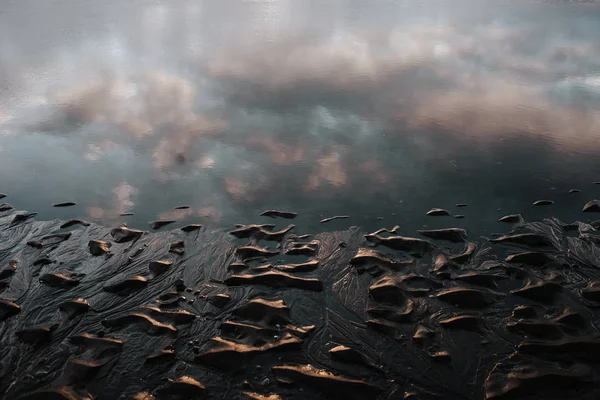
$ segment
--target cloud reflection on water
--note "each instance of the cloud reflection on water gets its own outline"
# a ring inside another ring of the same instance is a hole
[[[337,194],[378,193],[432,179],[454,165],[451,161],[465,149],[488,149],[516,135],[542,141],[560,152],[596,153],[600,146],[600,97],[589,97],[584,108],[567,99],[600,91],[593,83],[600,64],[600,45],[593,40],[600,26],[586,25],[579,14],[545,8],[546,21],[577,24],[582,32],[572,32],[542,20],[537,9],[489,1],[461,13],[439,3],[427,6],[426,2],[383,4],[376,8],[367,2],[338,2],[321,5],[297,1],[237,3],[179,2],[177,7],[162,3],[136,2],[135,10],[113,4],[92,7],[93,16],[63,0],[48,19],[62,17],[71,32],[44,25],[23,36],[23,27],[13,22],[4,24],[3,32],[17,39],[2,47],[0,83],[5,90],[0,98],[0,131],[8,136],[46,133],[45,142],[66,134],[80,152],[67,161],[48,158],[47,163],[66,162],[91,174],[106,174],[102,190],[115,192],[115,200],[86,199],[89,218],[111,222],[121,213],[134,208],[135,198],[161,197],[156,187],[169,187],[170,193],[195,202],[193,209],[177,215],[211,214],[214,219],[236,210],[267,206],[269,201],[292,205],[325,199]],[[146,207],[162,217],[174,216],[166,203],[174,199],[169,195]],[[129,159],[135,165],[118,173],[106,167],[116,158]],[[34,21],[43,15],[20,16],[18,8],[5,12],[6,22],[11,16]],[[39,43],[48,43],[49,48],[36,54]],[[17,161],[10,166],[18,170],[27,166]],[[38,171],[39,179],[56,179]],[[47,37],[34,38],[42,31]]]

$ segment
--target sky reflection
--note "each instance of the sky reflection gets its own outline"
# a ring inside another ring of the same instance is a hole
[[[375,225],[379,216],[420,228],[427,207],[451,207],[458,202],[478,202],[464,224],[494,221],[503,210],[519,212],[540,197],[559,197],[573,186],[590,185],[598,165],[595,156],[600,149],[600,42],[600,6],[592,4],[490,1],[460,4],[437,1],[386,2],[348,1],[315,2],[287,1],[162,2],[158,1],[104,2],[54,0],[9,2],[0,16],[0,183],[14,206],[40,212],[40,218],[81,216],[107,224],[123,222],[145,227],[146,221],[159,218],[197,221],[217,226],[247,220],[265,208],[284,208],[302,212],[311,222],[335,214],[355,214],[356,219],[344,224]],[[567,196],[552,212],[571,218],[581,205]],[[51,209],[52,202],[75,200],[78,207],[65,210]],[[191,205],[190,210],[171,210],[182,203]]]

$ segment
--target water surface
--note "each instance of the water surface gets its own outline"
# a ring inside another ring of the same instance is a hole
[[[39,212],[38,219],[80,217],[109,225],[127,222],[130,226],[147,228],[147,221],[166,218],[218,226],[253,221],[267,207],[300,212],[299,222],[308,229],[321,229],[318,220],[337,214],[352,217],[321,228],[336,229],[356,225],[369,229],[399,225],[408,232],[421,227],[463,226],[478,234],[491,235],[498,217],[520,211],[528,220],[554,215],[566,220],[585,219],[579,210],[587,200],[598,196],[600,124],[600,5],[534,1],[445,2],[441,1],[145,1],[30,0],[4,2],[0,15],[0,189],[14,207]],[[425,217],[430,207],[442,207],[466,217],[460,220]],[[538,209],[530,204],[539,199],[554,199],[555,205]],[[52,203],[75,200],[77,206],[57,210]],[[173,211],[177,205],[190,205],[189,210]],[[572,187],[583,190],[581,194],[567,194]],[[456,209],[455,203],[468,203],[468,208]]]

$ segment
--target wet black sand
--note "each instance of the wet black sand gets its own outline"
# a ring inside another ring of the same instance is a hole
[[[312,235],[287,221],[296,214],[270,210],[282,225],[239,225],[226,232],[210,230],[198,225],[147,232],[121,226],[112,229],[78,220],[37,221],[34,214],[4,208],[0,217],[0,396],[4,399],[376,399],[600,399],[600,335],[597,329],[600,316],[600,233],[590,224],[579,222],[566,224],[555,219],[522,223],[520,216],[499,221],[497,230],[509,229],[504,235],[491,239],[471,238],[465,229],[443,229],[406,232],[400,226],[371,233],[355,228]]]

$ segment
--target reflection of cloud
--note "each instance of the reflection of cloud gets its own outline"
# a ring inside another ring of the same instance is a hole
[[[137,189],[126,182],[123,182],[113,189],[114,198],[109,208],[105,208],[97,206],[88,207],[87,212],[91,219],[100,220],[111,223],[116,221],[120,214],[131,211],[132,207],[136,204],[130,199],[139,192]]]
[[[239,199],[246,195],[249,184],[240,180],[232,178],[227,177],[224,181],[225,185],[225,189],[228,194],[233,197]]]
[[[460,89],[441,92],[437,91],[423,92],[416,99],[413,106],[396,117],[415,129],[439,127],[458,133],[468,140],[475,139],[482,142],[517,133],[551,139],[562,148],[568,147],[572,149],[597,151],[599,143],[597,133],[600,129],[600,112],[588,112],[559,106],[543,98],[538,90],[506,82],[497,82],[492,79],[486,79],[472,89]]]
[[[204,218],[208,218],[212,222],[218,222],[222,216],[222,212],[213,206],[202,206],[198,207],[193,207],[188,209],[178,210],[172,210],[159,213],[159,219],[164,220],[173,220],[180,221],[187,217],[196,216]]]
[[[538,52],[531,54],[521,49],[524,34],[540,36],[539,29],[502,27],[453,28],[440,25],[400,28],[388,32],[382,37],[367,31],[364,36],[352,35],[331,43],[328,37],[317,39],[284,38],[256,47],[242,42],[243,50],[235,45],[222,51],[208,61],[206,71],[217,82],[226,98],[249,109],[269,109],[276,113],[283,104],[298,108],[346,101],[345,108],[351,108],[353,112],[365,105],[364,117],[387,124],[402,122],[414,129],[414,134],[433,128],[441,128],[459,133],[458,137],[473,137],[484,140],[518,132],[548,138],[557,143],[582,150],[598,149],[600,143],[597,139],[600,104],[592,105],[589,111],[559,105],[545,94],[541,88],[558,80],[571,69],[570,63],[580,61],[587,55],[587,62],[600,67],[600,54],[593,46],[582,43],[548,40],[541,44]],[[271,161],[277,164],[305,156],[283,144],[254,139],[247,144],[259,144],[272,154]],[[341,186],[346,178],[340,173],[328,171],[338,178],[321,178]],[[318,186],[316,175],[325,176],[325,172],[320,172],[311,178],[311,186]],[[314,159],[309,161],[321,163],[332,161]],[[564,62],[552,62],[559,55]],[[327,171],[333,167],[321,167]]]
[[[118,144],[111,140],[105,139],[95,144],[88,144],[88,151],[84,156],[86,160],[91,161],[97,161],[102,154],[114,149],[118,148]]]
[[[304,145],[299,144],[289,145],[265,136],[251,136],[245,141],[249,149],[255,149],[266,151],[271,162],[276,165],[289,165],[296,164],[305,160],[307,156],[307,150]]]
[[[332,186],[339,187],[344,186],[347,182],[348,176],[341,162],[341,155],[337,151],[319,158],[314,172],[308,179],[308,188],[313,189],[320,187],[324,181]]]
[[[105,123],[119,126],[122,132],[138,137],[152,133],[156,129],[162,129],[167,124],[168,134],[183,135],[200,135],[204,133],[211,133],[222,126],[222,122],[210,120],[194,111],[196,105],[197,95],[194,85],[182,77],[157,71],[140,71],[139,73],[125,78],[107,75],[101,76],[93,80],[91,84],[83,84],[75,88],[51,94],[49,100],[50,104],[57,104],[64,113],[67,120],[74,121],[80,124]]]
[[[442,7],[431,14],[416,7],[404,7],[407,16],[392,17],[370,5],[356,19],[347,19],[344,1],[329,8],[330,14],[293,1],[269,3],[269,7],[252,9],[257,19],[229,4],[214,16],[217,6],[186,1],[180,8],[162,4],[141,7],[138,17],[129,16],[126,24],[115,24],[114,30],[85,41],[61,45],[53,55],[35,64],[5,55],[8,44],[18,55],[20,46],[9,43],[0,49],[0,60],[11,67],[0,71],[0,84],[8,81],[17,101],[0,98],[0,128],[12,121],[16,132],[65,131],[83,136],[86,160],[102,160],[101,155],[119,146],[131,146],[137,162],[150,165],[152,172],[135,181],[140,191],[153,189],[153,183],[179,179],[200,177],[215,184],[205,186],[239,205],[262,201],[281,191],[283,196],[306,196],[306,192],[368,190],[369,185],[396,186],[400,176],[417,176],[416,160],[436,159],[454,150],[438,145],[429,132],[453,132],[453,143],[493,145],[498,138],[517,133],[581,151],[598,151],[600,126],[597,103],[585,111],[551,99],[547,88],[573,74],[588,85],[591,71],[600,68],[599,45],[585,38],[565,38],[553,24],[539,25],[494,14],[488,18],[475,18],[481,10],[464,13],[477,23],[466,22]],[[90,215],[97,219],[114,218],[129,208],[136,189],[121,183],[108,209],[90,208]],[[413,146],[395,157],[384,158],[402,140]],[[160,217],[197,215],[205,204],[188,211],[163,213]],[[24,103],[34,110],[21,120],[18,110]],[[221,209],[208,208],[204,211],[218,218]],[[283,188],[304,188],[297,193]]]

